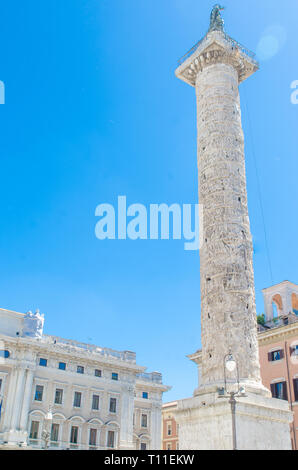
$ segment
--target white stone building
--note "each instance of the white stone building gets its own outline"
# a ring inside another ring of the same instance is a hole
[[[161,449],[161,416],[162,394],[170,388],[162,384],[162,376],[157,372],[145,373],[146,368],[136,365],[136,353],[128,351],[117,351],[43,334],[44,317],[37,312],[24,314],[0,309],[0,405],[2,402],[0,424],[0,444],[7,446],[29,446],[33,448],[78,449]]]

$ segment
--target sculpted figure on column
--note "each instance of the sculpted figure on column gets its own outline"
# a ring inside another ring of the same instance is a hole
[[[224,21],[222,17],[220,12],[224,10],[224,7],[221,6],[217,4],[217,5],[214,6],[211,12],[210,19],[210,24],[209,31],[215,31],[213,30],[223,31],[224,25]]]

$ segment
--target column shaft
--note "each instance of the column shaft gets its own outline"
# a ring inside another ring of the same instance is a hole
[[[248,215],[246,185],[244,151],[244,140],[241,122],[240,102],[238,88],[238,74],[232,65],[217,63],[204,68],[198,73],[196,82],[197,106],[199,189],[199,202],[203,205],[204,229],[204,242],[200,252],[202,325],[202,380],[204,384],[215,383],[223,380],[223,358],[230,348],[238,363],[241,378],[259,382],[260,378],[257,337],[253,266],[252,261],[252,242]]]

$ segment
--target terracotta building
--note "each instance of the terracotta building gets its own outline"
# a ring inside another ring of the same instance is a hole
[[[173,411],[177,405],[177,401],[173,402],[170,402],[163,405],[162,410],[162,419],[163,417],[162,426],[162,450],[179,450],[178,435],[178,426],[175,420],[173,415]]]
[[[273,397],[288,401],[295,417],[291,427],[292,448],[298,451],[298,286],[288,281],[278,284],[263,290],[265,309],[265,314],[259,317],[258,337],[262,382],[272,393]],[[162,437],[164,450],[175,450],[179,448],[179,432],[173,415],[177,402],[163,404],[162,412],[163,416]],[[197,365],[200,379],[201,351],[188,356]]]
[[[259,325],[259,347],[262,381],[265,386],[271,390],[273,397],[289,401],[292,410],[294,414],[294,420],[291,426],[292,449],[298,450],[298,307],[298,286],[288,281],[285,281],[279,284],[263,290],[265,305],[265,312],[263,325]]]

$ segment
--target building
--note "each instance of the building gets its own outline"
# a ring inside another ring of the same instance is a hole
[[[43,334],[44,317],[37,312],[24,314],[0,309],[0,394],[1,398],[0,443],[5,446],[29,446],[33,448],[74,449],[161,449],[161,416],[162,394],[170,388],[162,384],[162,377],[159,372],[145,373],[146,368],[136,364],[136,353],[129,351],[118,351]]]
[[[162,406],[162,450],[179,450],[178,426],[175,420],[173,412],[177,407],[177,401],[166,403]]]
[[[264,321],[259,326],[259,344],[260,358],[262,381],[265,387],[270,389],[273,397],[288,401],[294,414],[294,420],[291,426],[291,432],[292,448],[298,451],[298,311],[297,307],[298,293],[298,286],[288,281],[285,281],[279,284],[263,290],[265,309]]]
[[[258,329],[258,339],[262,382],[265,387],[271,390],[272,397],[288,401],[294,414],[294,421],[290,425],[292,445],[292,449],[298,450],[298,316],[297,301],[298,285],[285,281],[263,290],[265,310],[264,320],[260,315]],[[168,445],[173,448],[179,444],[179,437],[174,414],[178,401],[164,404],[162,409],[163,421],[163,449],[168,449]],[[188,356],[198,367],[199,381],[201,372],[202,352],[200,351]],[[170,435],[167,435],[168,425],[170,429]],[[290,304],[287,299],[291,299]],[[273,315],[275,310],[277,314]]]
[[[221,13],[222,7],[215,5],[211,13],[209,30],[180,61],[175,76],[195,89],[197,106],[197,153],[199,181],[199,202],[203,210],[202,241],[200,251],[202,357],[201,382],[193,398],[178,401],[174,419],[179,425],[179,447],[184,450],[227,450],[231,449],[250,450],[291,449],[289,422],[294,418],[287,403],[271,397],[270,391],[263,386],[261,379],[257,332],[253,261],[253,250],[247,201],[245,158],[239,89],[240,84],[253,75],[259,67],[254,55],[225,32]],[[231,406],[229,397],[238,391],[237,407]]]

